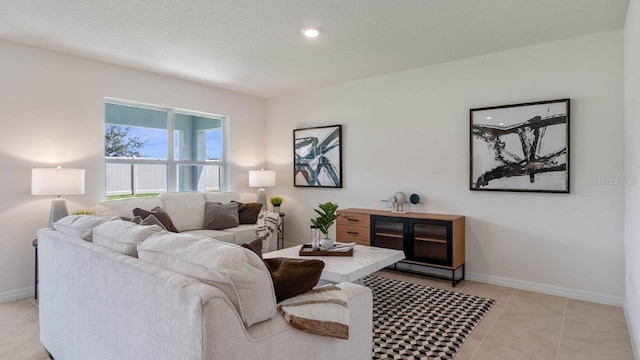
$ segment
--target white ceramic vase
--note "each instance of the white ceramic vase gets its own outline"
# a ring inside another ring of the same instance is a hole
[[[333,248],[334,244],[334,240],[330,238],[323,238],[320,240],[320,244],[321,250],[325,250]]]
[[[280,213],[280,206],[273,206],[273,212],[278,213]]]

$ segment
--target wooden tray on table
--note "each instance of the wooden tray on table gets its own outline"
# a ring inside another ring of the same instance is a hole
[[[303,244],[299,251],[299,256],[353,256],[353,248],[347,251],[330,251],[322,250],[312,251],[312,244]]]

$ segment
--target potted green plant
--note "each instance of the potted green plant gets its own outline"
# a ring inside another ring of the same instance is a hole
[[[269,200],[273,207],[273,212],[280,213],[280,207],[283,201],[283,198],[279,196],[273,196],[275,197],[271,197]]]
[[[320,231],[324,236],[320,243],[321,248],[325,249],[333,247],[334,243],[334,240],[329,238],[329,231],[331,227],[335,222],[338,216],[336,212],[338,208],[337,204],[330,202],[328,202],[323,204],[319,204],[319,209],[313,209],[319,215],[316,219],[311,219],[311,223],[315,226],[317,226]]]

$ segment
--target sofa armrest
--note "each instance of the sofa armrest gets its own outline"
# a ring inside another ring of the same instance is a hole
[[[300,359],[367,360],[371,359],[373,326],[372,321],[372,294],[369,288],[351,283],[341,283],[337,285],[348,294],[348,306],[350,311],[349,340],[343,340],[320,336],[301,331],[289,325],[280,313],[271,319],[254,325],[247,329],[242,324],[236,312],[222,299],[214,298],[204,305],[204,359],[229,359],[233,358],[244,359],[256,358],[275,359]]]

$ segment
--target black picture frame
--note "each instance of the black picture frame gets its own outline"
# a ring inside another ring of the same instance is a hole
[[[342,176],[342,125],[327,126],[297,129],[293,129],[293,182],[295,187],[330,188],[342,188],[343,183]]]
[[[496,191],[558,193],[570,193],[570,98],[553,100],[470,109],[470,191]]]

